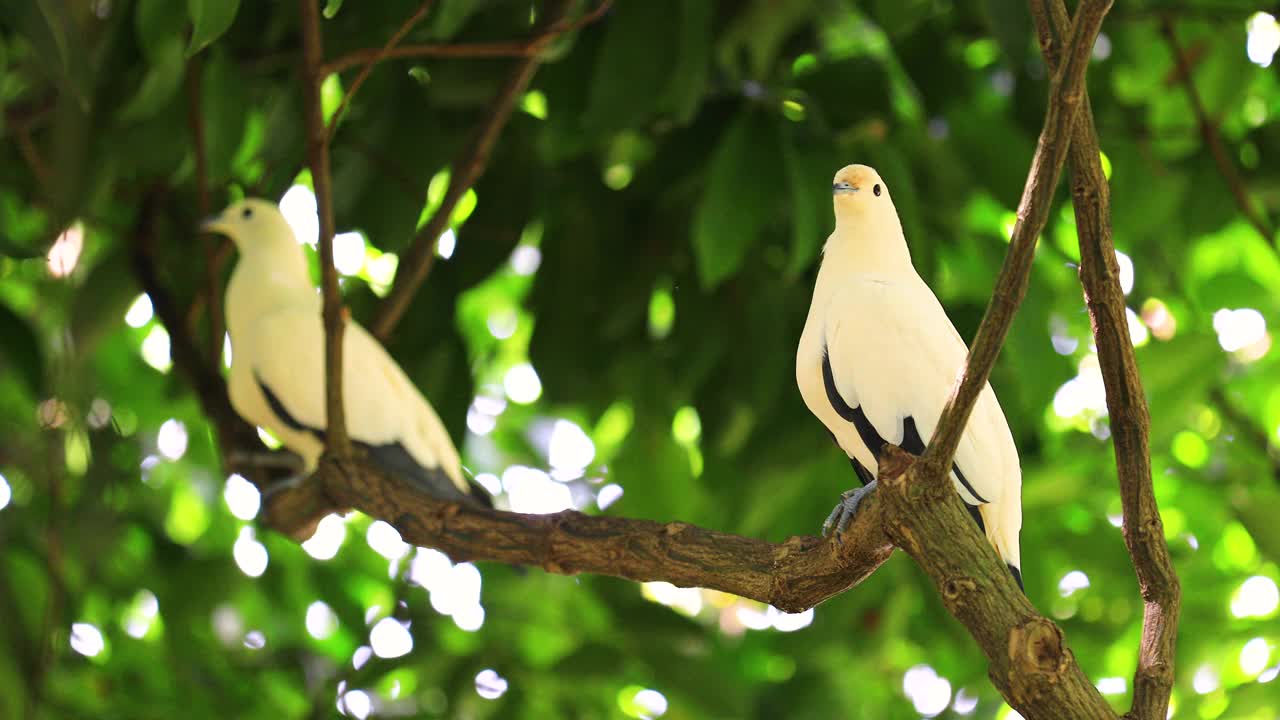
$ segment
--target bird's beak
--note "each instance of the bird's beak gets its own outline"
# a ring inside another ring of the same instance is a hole
[[[859,188],[847,182],[834,182],[832,188],[833,195],[846,194],[850,194],[858,192]]]
[[[225,228],[221,221],[221,214],[211,216],[203,220],[199,226],[199,232],[213,234],[226,234]]]

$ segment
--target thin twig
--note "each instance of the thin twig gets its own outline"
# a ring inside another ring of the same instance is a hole
[[[358,90],[367,79],[376,64],[382,61],[400,42],[428,13],[434,0],[424,0],[415,13],[406,20],[388,40],[385,45],[369,58],[346,91],[332,115],[326,130],[325,140],[326,146],[331,142],[340,118]],[[328,76],[322,72],[321,78]]]
[[[333,254],[333,241],[335,230],[332,202],[330,163],[320,95],[323,76],[320,72],[322,53],[320,18],[316,0],[299,0],[303,47],[303,75],[308,157],[319,217],[319,250],[322,274],[323,300],[323,320],[325,333],[326,409],[326,444],[328,451],[343,457],[350,455],[350,444],[347,436],[343,400],[343,362],[342,345],[345,319]]]
[[[198,55],[188,66],[186,87],[188,103],[188,122],[193,144],[195,159],[195,180],[197,195],[197,206],[202,218],[209,216],[211,210],[205,130],[201,102],[201,60]],[[218,247],[225,239],[205,232],[202,242],[205,260],[205,285],[202,295],[208,297],[209,321],[209,345],[206,351],[213,367],[217,367],[221,362],[225,324],[223,306],[219,299],[219,278],[221,265],[218,261]],[[195,321],[193,314],[187,321]]]
[[[944,408],[923,459],[940,480],[949,472],[955,452],[979,393],[985,387],[1017,309],[1026,293],[1037,239],[1045,224],[1068,148],[1071,128],[1083,95],[1084,78],[1094,42],[1102,21],[1111,4],[1110,0],[1083,0],[1071,26],[1070,51],[1060,72],[1055,74],[1047,113],[1020,203],[1008,253],[997,278],[993,298],[979,326],[963,372]]]
[[[1134,682],[1134,700],[1128,717],[1138,720],[1165,720],[1173,682],[1177,623],[1180,612],[1180,585],[1170,558],[1152,485],[1149,445],[1150,418],[1126,318],[1127,313],[1112,236],[1109,187],[1101,165],[1099,143],[1087,94],[1074,129],[1070,152],[1073,201],[1081,255],[1080,272],[1104,381],[1122,503],[1123,533],[1145,603],[1142,639]],[[1060,65],[1060,42],[1069,24],[1063,0],[1032,0],[1031,10],[1046,63],[1052,71]]]
[[[457,204],[484,172],[490,154],[516,103],[516,99],[528,84],[539,66],[537,54],[524,57],[516,61],[504,85],[495,97],[473,140],[453,163],[448,186],[440,206],[411,242],[410,250],[400,263],[392,288],[370,326],[370,331],[385,343],[434,264],[436,241],[447,226]],[[567,0],[555,0],[547,10],[542,22],[554,29],[571,5]],[[535,32],[535,42],[554,36],[550,31]]]
[[[1190,62],[1185,51],[1178,42],[1174,21],[1165,15],[1161,20],[1161,29],[1165,37],[1178,69],[1177,74],[1185,89],[1203,140],[1209,148],[1217,168],[1233,197],[1241,213],[1268,242],[1274,241],[1275,231],[1268,219],[1256,209],[1249,196],[1248,189],[1226,150],[1216,124],[1210,117],[1195,85]]]
[[[366,48],[353,51],[323,65],[321,69],[324,74],[340,73],[376,58],[380,61],[390,59],[433,58],[471,59],[521,57],[538,54],[552,39],[579,29],[598,20],[611,8],[613,0],[603,0],[595,9],[575,21],[558,23],[541,35],[521,41],[485,42],[449,44],[445,43],[397,46],[378,57],[383,48]]]

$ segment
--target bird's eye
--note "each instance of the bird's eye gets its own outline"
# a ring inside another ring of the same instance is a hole
[[[245,207],[242,212],[242,218],[246,220],[251,219],[253,215],[253,211],[252,208]]]
[[[873,186],[873,192],[875,196],[880,196],[881,194],[881,187],[878,183]]]

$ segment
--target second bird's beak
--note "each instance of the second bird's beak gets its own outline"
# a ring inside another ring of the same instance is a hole
[[[225,234],[224,227],[221,222],[221,214],[211,216],[205,219],[200,223],[199,227],[200,233],[217,234]]]
[[[858,192],[858,188],[847,182],[834,182],[832,188],[833,194],[850,194]]]

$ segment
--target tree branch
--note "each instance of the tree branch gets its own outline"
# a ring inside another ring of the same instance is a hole
[[[424,18],[430,9],[434,0],[424,0],[415,13],[406,20],[388,40],[385,45],[367,60],[345,93],[331,117],[324,140],[326,146],[331,143],[339,121],[343,113],[362,84],[366,81],[375,65],[387,57],[388,53],[396,47],[408,32]],[[326,77],[328,73],[321,71],[320,78]]]
[[[1169,16],[1161,16],[1161,27],[1178,69],[1177,76],[1183,85],[1195,116],[1202,139],[1208,147],[1220,173],[1241,212],[1267,242],[1275,242],[1275,230],[1264,214],[1258,211],[1250,199],[1247,187],[1227,152],[1216,124],[1209,116],[1202,99],[1195,85],[1190,61],[1177,38],[1174,22]]]
[[[321,75],[322,46],[320,18],[316,0],[299,0],[303,45],[303,74],[308,156],[319,219],[319,250],[322,272],[323,302],[323,320],[325,331],[326,408],[326,446],[341,457],[349,456],[351,450],[346,428],[342,393],[344,377],[342,347],[345,319],[333,254],[333,242],[335,230],[332,202],[330,167],[326,128],[321,105],[321,84],[325,75]]]
[[[319,517],[349,506],[394,524],[407,542],[440,548],[456,558],[539,566],[560,574],[587,572],[713,588],[766,602],[786,611],[803,610],[857,584],[885,561],[895,544],[910,554],[933,581],[948,609],[965,625],[989,659],[991,679],[1003,695],[1025,718],[1115,718],[1109,706],[1076,664],[1057,626],[1037,612],[1018,590],[944,478],[959,435],[1025,291],[1037,234],[1042,230],[1052,192],[1065,157],[1067,136],[1082,98],[1083,73],[1109,0],[1083,0],[1070,34],[1066,62],[1055,80],[1040,142],[1023,195],[1013,241],[963,375],[943,415],[928,455],[918,462],[892,449],[884,455],[880,470],[881,490],[867,498],[841,542],[802,536],[774,544],[685,525],[592,516],[571,512],[540,516],[501,512],[435,500],[331,445],[313,479],[267,498],[264,523],[299,538]],[[328,171],[318,99],[319,24],[314,2],[302,1],[307,62],[308,140],[322,223],[331,239],[333,224],[328,202]],[[227,402],[220,375],[201,371],[194,376],[197,392],[214,407]],[[202,362],[189,337],[173,344],[178,364],[200,369]],[[338,306],[336,282],[326,282],[326,331],[334,328]],[[143,240],[151,235],[154,197],[147,197],[135,236]],[[139,275],[152,274],[143,287],[160,289],[147,254],[136,254]],[[166,325],[178,318],[167,298],[151,298]],[[328,378],[328,401],[337,396],[332,368]],[[334,334],[327,331],[326,353],[334,350]],[[332,281],[331,247],[325,254]]]
[[[250,447],[259,446],[256,431],[241,419],[230,405],[224,380],[216,368],[208,364],[183,320],[183,313],[160,277],[156,264],[157,223],[167,194],[163,187],[147,191],[143,198],[131,233],[132,239],[130,252],[134,275],[151,301],[156,315],[169,333],[171,355],[175,367],[186,376],[205,414],[214,424],[224,449],[237,446]]]
[[[439,549],[455,560],[482,560],[538,567],[555,574],[593,573],[639,581],[662,580],[686,587],[708,587],[769,603],[785,611],[798,612],[811,607],[863,581],[888,558],[893,549],[882,528],[878,503],[869,498],[839,545],[817,537],[793,537],[780,544],[708,530],[690,525],[587,515],[573,511],[542,515],[495,511],[466,503],[454,503],[433,498],[367,464],[326,457],[316,475],[298,487],[274,495],[266,501],[265,523],[297,538],[322,517],[341,508],[354,508],[395,525],[406,542]]]
[[[1087,93],[1072,136],[1070,152],[1073,201],[1081,255],[1080,275],[1093,328],[1106,394],[1122,503],[1124,537],[1145,603],[1143,633],[1134,681],[1134,700],[1128,717],[1138,720],[1165,720],[1174,674],[1176,631],[1180,608],[1180,586],[1170,558],[1153,490],[1148,439],[1150,419],[1128,327],[1125,304],[1111,232],[1109,187],[1101,165],[1099,145]],[[1060,66],[1059,42],[1069,23],[1063,0],[1032,0],[1032,12],[1045,61],[1051,71]]]
[[[978,396],[986,384],[1017,310],[1026,293],[1037,240],[1045,224],[1068,148],[1071,129],[1084,92],[1084,76],[1102,20],[1111,5],[1111,0],[1082,0],[1073,23],[1065,63],[1054,76],[1047,113],[1019,206],[1009,250],[996,281],[993,297],[976,333],[964,370],[944,408],[922,461],[942,482],[950,470],[956,449]]]
[[[949,612],[964,625],[989,660],[988,676],[1007,702],[1028,720],[1115,720],[1115,713],[1074,659],[1060,627],[1040,614],[1016,585],[986,538],[982,535],[949,483],[940,482],[935,469],[896,448],[881,455],[878,493],[885,505],[886,529],[894,544],[909,554],[930,577]]]
[[[201,108],[201,61],[197,55],[188,66],[186,85],[188,105],[188,123],[191,134],[195,159],[195,178],[198,209],[202,217],[208,217],[211,211],[211,203],[208,182],[207,156],[203,116]],[[205,287],[202,294],[208,297],[209,321],[209,347],[207,352],[211,364],[216,368],[221,362],[225,322],[222,304],[218,301],[220,296],[219,277],[221,264],[218,260],[219,246],[224,240],[206,232],[202,243],[205,261]],[[187,318],[190,323],[196,317],[194,313]]]
[[[523,41],[411,45],[394,47],[383,53],[384,48],[365,48],[351,52],[325,64],[321,68],[324,75],[343,72],[358,65],[390,59],[435,58],[470,59],[489,58],[526,57],[539,54],[554,38],[579,29],[596,21],[611,8],[613,0],[603,0],[598,6],[578,20],[570,22],[560,22],[542,34]]]
[[[474,138],[452,165],[448,188],[439,207],[411,242],[411,248],[397,270],[391,291],[380,307],[369,329],[379,340],[386,342],[434,264],[436,240],[447,227],[454,208],[485,170],[490,153],[515,106],[516,99],[529,83],[541,62],[536,54],[531,54],[516,61],[504,85],[495,97]],[[557,34],[555,29],[567,12],[571,3],[567,0],[553,0],[540,22],[540,26],[552,29],[536,32],[532,43],[546,43]]]
[[[916,462],[898,450],[881,457],[881,490],[866,501],[840,544],[815,538],[794,538],[777,545],[685,525],[587,516],[570,511],[546,516],[507,513],[443,502],[424,496],[358,461],[327,456],[314,480],[269,498],[264,521],[295,536],[335,508],[353,507],[394,524],[407,542],[439,548],[457,559],[491,560],[540,567],[558,574],[590,572],[640,580],[664,580],[678,585],[709,587],[760,600],[789,611],[800,611],[852,586],[873,571],[891,553],[885,537],[908,552],[930,576],[949,610],[966,626],[991,662],[990,677],[1006,699],[1029,720],[1066,717],[1112,719],[1115,713],[1074,661],[1059,628],[1037,612],[1020,592],[943,478],[949,466]],[[1110,2],[1085,0],[1073,26],[1066,69],[1057,76],[1040,143],[1024,195],[1014,242],[959,390],[939,425],[939,435],[957,434],[993,360],[1026,285],[1035,238],[1044,225],[1052,190],[1065,158],[1072,117],[1079,104],[1088,55]],[[949,459],[955,444],[941,454]]]

